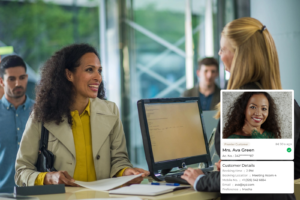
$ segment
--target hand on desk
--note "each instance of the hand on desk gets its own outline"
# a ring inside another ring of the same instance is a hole
[[[199,175],[204,174],[202,170],[200,169],[198,169],[188,168],[181,177],[181,178],[186,180],[190,185],[194,186],[194,184],[196,180]],[[215,164],[216,166],[218,171],[220,171],[220,166],[221,160],[220,160],[216,163]]]
[[[201,169],[198,169],[188,168],[181,177],[181,178],[186,180],[190,185],[194,186],[194,183],[198,176],[202,174],[204,174]]]
[[[218,171],[220,171],[220,166],[221,160],[220,160],[216,163],[215,164],[216,166]]]
[[[73,182],[75,182],[75,180],[65,171],[60,171],[56,172],[48,172],[45,177],[44,180],[44,185],[57,184],[65,184],[66,186],[70,186],[81,187]]]
[[[138,177],[132,180],[125,185],[136,184],[137,184],[141,183],[144,177],[149,176],[150,172],[140,168],[128,168],[124,171],[123,176],[133,175],[137,175],[141,173],[143,173],[141,177]]]

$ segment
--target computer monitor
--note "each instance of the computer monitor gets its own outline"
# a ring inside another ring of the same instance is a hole
[[[186,165],[199,163],[201,162],[206,163],[207,166],[211,166],[211,161],[207,139],[202,118],[202,113],[199,98],[195,97],[188,98],[173,98],[151,99],[142,99],[137,102],[141,130],[146,158],[150,173],[153,178],[161,170],[171,169],[175,167],[184,168]]]

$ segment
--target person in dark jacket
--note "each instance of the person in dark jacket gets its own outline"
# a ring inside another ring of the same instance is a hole
[[[279,62],[277,52],[273,38],[265,26],[259,21],[253,18],[246,17],[244,18],[236,19],[226,25],[222,31],[219,54],[225,66],[225,68],[230,74],[230,78],[228,82],[227,89],[282,89],[280,77]],[[188,181],[198,191],[220,191],[220,171],[205,174],[199,169],[187,169],[182,177],[182,178]],[[294,194],[221,194],[221,200],[227,199],[236,200],[241,199],[245,200],[250,199],[257,199],[266,200],[271,199],[290,200],[295,199]],[[295,135],[295,179],[299,173],[299,166],[300,154],[296,155],[296,152],[300,151],[300,145],[297,146],[299,135],[299,125],[295,123],[294,131]],[[215,148],[219,156],[220,154],[220,123],[219,121],[215,135]],[[295,122],[300,119],[300,114],[299,107],[295,101],[294,112],[294,118]],[[215,117],[220,118],[220,112]]]
[[[202,110],[214,110],[216,105],[220,102],[220,88],[216,85],[215,80],[218,76],[219,75],[218,70],[218,65],[219,67],[218,61],[214,58],[210,57],[206,57],[198,62],[198,66],[197,75],[199,82],[197,85],[192,88],[185,91],[182,95],[184,97],[199,97],[200,99]]]

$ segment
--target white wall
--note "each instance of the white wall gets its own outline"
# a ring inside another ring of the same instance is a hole
[[[273,37],[276,45],[279,57],[281,77],[282,84],[284,89],[294,89],[295,98],[299,104],[300,102],[300,11],[299,13],[300,5],[300,0],[251,0],[251,17],[255,18],[261,21],[266,26]]]

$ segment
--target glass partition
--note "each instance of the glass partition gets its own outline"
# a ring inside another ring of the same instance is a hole
[[[119,106],[127,142],[130,159],[134,165],[146,168],[146,164],[139,123],[136,103],[139,99],[156,98],[179,97],[186,88],[186,30],[185,25],[187,1],[190,1],[191,18],[194,84],[197,83],[196,69],[198,60],[206,56],[209,48],[210,56],[218,57],[220,33],[224,25],[237,17],[236,10],[238,1],[230,0],[67,0],[26,0],[24,1],[0,1],[0,41],[9,46],[13,46],[16,53],[21,56],[32,69],[33,74],[38,79],[39,69],[54,52],[67,45],[75,43],[88,43],[99,49],[103,71],[103,79],[106,87],[107,99],[114,102]],[[221,63],[220,68],[220,82],[221,87],[225,85],[225,73]],[[240,6],[247,10],[249,2],[245,0],[248,4]],[[30,90],[34,95],[34,85],[30,85]],[[208,33],[210,39],[207,43]]]
[[[38,73],[39,69],[54,52],[67,45],[75,43],[88,43],[99,49],[99,15],[98,0],[82,1],[79,4],[76,0],[70,1],[62,1],[34,0],[32,1],[27,0],[23,1],[0,1],[0,41],[9,46],[14,46],[14,52],[23,58],[24,60],[35,73],[36,78],[38,79]],[[34,99],[34,86],[30,81],[28,89],[32,91],[27,91]]]
[[[122,53],[124,59],[128,55],[128,62],[129,72],[126,76],[126,70],[123,65],[123,75],[131,78],[126,81],[122,84],[129,84],[128,88],[123,87],[128,104],[121,106],[130,107],[123,114],[123,119],[125,128],[130,134],[128,138],[130,141],[129,149],[131,161],[137,165],[144,167],[146,164],[139,123],[136,103],[138,99],[156,98],[180,97],[186,88],[185,59],[186,59],[185,46],[185,16],[186,0],[174,0],[171,4],[169,0],[145,0],[141,1],[137,0],[129,1],[126,2],[126,13],[122,22],[126,24],[125,28],[126,32],[126,40],[121,44],[124,46]],[[197,60],[205,56],[205,13],[207,5],[207,0],[191,0],[191,11],[194,59],[194,72],[196,72],[197,65]],[[213,24],[210,25],[214,29],[215,22],[216,2],[210,1],[211,5],[211,16]],[[194,73],[195,85],[197,82],[196,73]],[[124,50],[129,53],[124,55]]]

